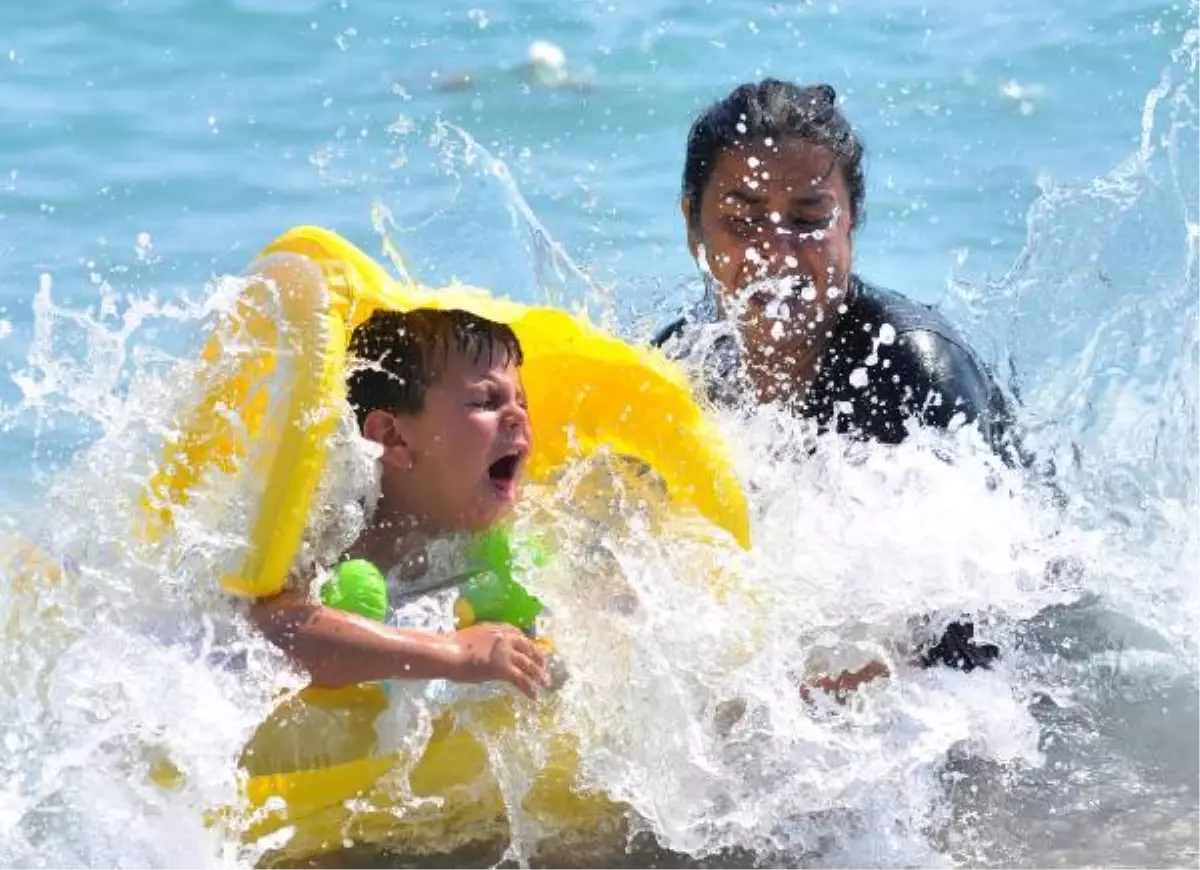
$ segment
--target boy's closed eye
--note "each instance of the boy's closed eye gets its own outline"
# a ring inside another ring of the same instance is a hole
[[[503,397],[497,389],[480,388],[469,392],[467,402],[469,407],[482,410],[497,410],[504,404]]]
[[[508,400],[508,396],[501,389],[493,387],[481,387],[469,391],[466,404],[472,408],[491,411],[500,409]],[[528,412],[528,403],[523,392],[516,396],[517,405]]]

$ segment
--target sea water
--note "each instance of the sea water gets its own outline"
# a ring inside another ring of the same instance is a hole
[[[751,497],[755,550],[742,556],[716,551],[692,528],[648,536],[633,497],[602,517],[570,511],[571,487],[542,495],[577,546],[601,546],[605,570],[543,580],[571,675],[558,700],[581,745],[584,781],[627,803],[638,845],[594,844],[607,863],[720,858],[837,866],[1197,864],[1197,480],[1197,44],[1195,6],[1137,2],[932,4],[505,3],[404,9],[354,2],[175,2],[6,7],[0,212],[9,230],[0,257],[0,527],[70,559],[72,582],[30,591],[11,572],[0,590],[5,659],[0,694],[0,863],[11,866],[243,865],[271,844],[241,844],[206,822],[208,811],[236,798],[236,756],[279,695],[303,683],[215,589],[220,567],[243,546],[236,499],[164,551],[142,546],[131,532],[152,453],[168,431],[202,337],[237,289],[228,279],[285,227],[322,222],[377,252],[386,236],[430,282],[458,277],[515,295],[580,308],[637,341],[698,291],[677,218],[678,176],[689,118],[740,80],[766,75],[832,82],[869,145],[868,222],[855,246],[863,275],[944,307],[1021,397],[1031,445],[1056,467],[1055,497],[964,444],[922,435],[900,449],[851,449],[770,412],[720,419]],[[921,670],[907,664],[914,637],[962,613],[1005,652],[992,671]],[[879,658],[893,671],[845,704],[807,704],[790,688],[797,676]],[[734,559],[736,591],[720,598],[702,580],[720,558]],[[517,819],[509,857],[534,858],[543,832]],[[523,66],[536,39],[561,47],[562,69]],[[527,771],[502,770],[506,797],[518,801]],[[179,775],[170,789],[153,779],[166,759]]]

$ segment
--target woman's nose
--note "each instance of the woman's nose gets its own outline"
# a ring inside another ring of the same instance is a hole
[[[772,258],[777,268],[792,270],[800,268],[804,264],[805,240],[803,236],[792,229],[780,226],[776,228],[771,237],[771,248]]]
[[[824,247],[809,236],[800,233],[793,232],[776,236],[772,262],[772,274],[792,276],[807,280],[814,280],[827,270],[827,257]]]

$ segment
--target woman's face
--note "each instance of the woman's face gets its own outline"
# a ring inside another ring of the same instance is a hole
[[[701,199],[699,215],[691,215],[691,204],[685,196],[683,206],[691,253],[718,283],[722,308],[738,317],[749,346],[770,353],[794,351],[800,354],[828,331],[847,290],[852,258],[850,197],[844,173],[831,151],[797,137],[749,142],[720,152]]]

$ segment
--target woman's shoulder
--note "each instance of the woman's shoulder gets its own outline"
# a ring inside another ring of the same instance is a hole
[[[873,397],[885,408],[918,408],[923,421],[945,428],[960,413],[970,420],[980,419],[990,427],[1003,425],[1010,413],[1007,400],[988,367],[963,336],[935,307],[857,279],[849,305],[839,322],[847,365],[864,356],[889,370],[893,377],[881,379],[877,389],[886,394]]]
[[[711,290],[706,288],[699,300],[683,306],[665,325],[660,327],[650,340],[651,346],[666,350],[671,356],[671,349],[678,353],[681,344],[688,345],[697,328],[715,323],[718,319],[715,295]]]
[[[911,357],[910,362],[937,380],[936,374],[955,372],[961,377],[965,370],[972,370],[975,375],[982,375],[988,370],[976,351],[960,330],[953,325],[937,308],[892,290],[869,283],[855,276],[848,309],[839,321],[839,330],[846,335],[869,336],[875,346],[891,345],[891,356]]]
[[[916,300],[897,291],[868,282],[856,275],[852,279],[852,291],[846,322],[848,326],[857,326],[869,332],[886,323],[897,336],[915,332],[928,332],[969,351],[969,344],[962,335],[936,307]]]

